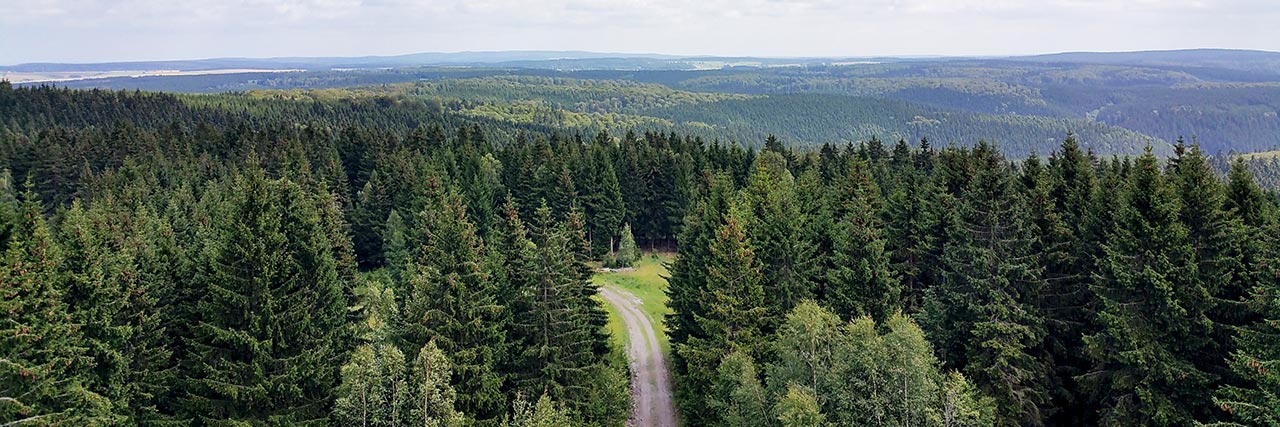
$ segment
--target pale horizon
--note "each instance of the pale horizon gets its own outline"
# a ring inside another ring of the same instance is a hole
[[[539,51],[631,52],[683,56],[821,57],[996,57],[1073,52],[1112,52],[1206,48],[1280,51],[1280,3],[1266,0],[948,0],[868,0],[847,2],[832,0],[712,0],[694,3],[671,0],[472,0],[235,0],[212,2],[189,0],[26,0],[0,17],[0,65],[40,62],[83,63],[235,58],[390,56],[426,52]]]

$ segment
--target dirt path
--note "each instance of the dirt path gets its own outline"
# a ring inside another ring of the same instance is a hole
[[[653,324],[637,306],[642,302],[631,293],[609,286],[601,288],[601,295],[612,305],[617,308],[628,331],[629,341],[627,348],[633,374],[633,412],[631,424],[636,427],[676,427],[675,414],[669,377],[664,355],[660,347]]]

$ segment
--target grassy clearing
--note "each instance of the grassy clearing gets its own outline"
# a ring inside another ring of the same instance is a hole
[[[670,347],[663,322],[663,317],[671,311],[667,306],[667,283],[664,277],[667,273],[664,263],[672,261],[672,254],[645,253],[633,270],[617,272],[598,272],[593,278],[593,282],[600,286],[611,285],[634,295],[642,301],[640,306],[641,310],[657,328],[659,343],[663,351],[669,353]],[[630,340],[617,311],[606,304],[610,317],[608,327],[616,343],[624,343]]]

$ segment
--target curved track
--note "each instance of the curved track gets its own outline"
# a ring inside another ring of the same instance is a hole
[[[675,414],[669,377],[664,355],[661,349],[653,323],[639,308],[640,300],[630,293],[610,286],[601,288],[601,296],[618,310],[628,331],[629,339],[627,350],[633,376],[632,382],[633,410],[631,425],[638,427],[676,427]]]

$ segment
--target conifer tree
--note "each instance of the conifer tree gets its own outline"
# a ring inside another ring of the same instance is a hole
[[[1075,378],[1089,370],[1092,365],[1086,355],[1083,337],[1096,331],[1094,312],[1099,304],[1090,287],[1096,259],[1099,255],[1102,227],[1096,213],[1110,208],[1096,209],[1099,194],[1096,174],[1090,156],[1081,150],[1075,136],[1069,135],[1049,160],[1047,169],[1042,174],[1024,170],[1024,183],[1029,194],[1033,219],[1038,237],[1036,247],[1044,267],[1045,285],[1038,304],[1044,315],[1047,335],[1045,347],[1052,359],[1059,392],[1052,397],[1056,412],[1050,415],[1050,425],[1096,424],[1095,411]]]
[[[0,423],[15,425],[105,425],[121,421],[110,416],[110,402],[87,388],[85,375],[92,362],[79,330],[61,300],[60,253],[41,213],[41,207],[29,185],[20,202],[15,198],[10,177],[6,171],[0,178],[0,261],[0,287],[5,295],[0,300],[0,309],[8,314],[0,322],[0,394]]]
[[[1038,350],[1044,337],[1043,318],[1036,309],[1036,299],[1043,285],[1038,261],[1031,249],[1032,242],[1026,209],[1013,182],[1012,174],[991,146],[980,144],[970,155],[977,169],[960,203],[960,228],[953,231],[944,249],[944,282],[934,289],[927,304],[927,319],[931,335],[951,368],[962,369],[978,388],[995,399],[1002,423],[1036,425],[1043,423],[1047,401],[1049,372]]]
[[[936,213],[929,207],[934,188],[931,180],[921,176],[915,169],[906,169],[900,182],[890,193],[885,203],[884,230],[885,250],[889,252],[892,271],[899,279],[899,288],[903,308],[908,312],[918,312],[922,307],[925,290],[932,285],[929,262],[935,247],[937,237],[933,232]]]
[[[879,193],[872,178],[861,161],[854,160],[845,182],[838,185],[835,206],[837,221],[831,232],[832,252],[822,299],[840,317],[849,318],[867,315],[883,321],[899,309],[900,294],[898,281],[890,270],[890,258],[885,249],[885,242],[880,235]]]
[[[1219,408],[1230,416],[1231,425],[1270,427],[1280,425],[1280,353],[1280,347],[1275,346],[1280,340],[1280,286],[1273,277],[1255,285],[1250,303],[1252,311],[1261,315],[1261,320],[1237,330],[1237,351],[1230,357],[1230,364],[1237,375],[1245,380],[1242,385],[1224,385],[1219,388],[1215,400]],[[1270,270],[1274,272],[1275,267],[1271,265]]]
[[[208,233],[198,280],[207,289],[198,304],[199,323],[193,328],[192,348],[185,365],[188,394],[184,404],[185,415],[208,425],[234,425],[238,423],[280,423],[304,425],[323,425],[337,380],[337,365],[343,356],[335,335],[343,331],[345,303],[331,248],[314,199],[291,181],[267,179],[259,168],[232,177],[213,208],[215,221]]]
[[[629,224],[625,224],[622,230],[617,253],[614,259],[614,266],[619,267],[632,267],[641,257],[640,251],[636,244]]]
[[[1193,413],[1206,407],[1209,394],[1204,392],[1214,378],[1196,367],[1195,359],[1211,345],[1212,325],[1205,313],[1208,292],[1198,285],[1197,263],[1184,226],[1179,221],[1179,199],[1162,173],[1150,148],[1137,160],[1116,216],[1116,227],[1108,234],[1094,290],[1103,303],[1099,317],[1102,330],[1086,338],[1089,354],[1096,366],[1082,378],[1102,399],[1101,422],[1110,425],[1178,426],[1193,423]]]
[[[593,169],[593,176],[585,182],[582,197],[584,210],[590,224],[589,231],[592,246],[592,253],[597,257],[604,257],[613,252],[618,229],[624,222],[625,208],[618,179],[612,163],[607,159],[607,155],[596,150],[592,150],[593,155],[586,159],[593,163],[584,167]]]
[[[780,155],[767,149],[757,159],[747,185],[743,190],[744,208],[749,210],[745,230],[758,251],[755,256],[761,263],[769,317],[779,319],[796,304],[805,299],[812,298],[815,286],[814,281],[818,274],[815,254],[816,248],[813,241],[808,239],[803,226],[805,219],[801,216],[795,193],[794,180],[787,168],[787,161]],[[766,327],[766,332],[770,331],[772,327]]]
[[[409,241],[410,258],[397,294],[404,294],[404,308],[398,333],[400,345],[408,352],[416,353],[426,343],[434,340],[440,349],[451,356],[454,367],[452,384],[458,392],[458,407],[465,414],[483,422],[494,422],[506,405],[501,391],[504,379],[495,366],[506,350],[502,305],[496,301],[496,287],[490,275],[483,269],[485,262],[483,245],[467,218],[467,211],[459,194],[447,188],[438,188],[427,203],[427,207],[416,214]]]
[[[747,355],[763,354],[767,311],[760,263],[756,260],[753,247],[746,234],[746,211],[736,201],[717,228],[714,239],[710,243],[706,265],[705,285],[698,290],[699,298],[706,310],[692,313],[697,330],[682,341],[673,344],[674,350],[686,364],[684,375],[678,383],[680,390],[683,416],[692,423],[708,423],[716,419],[715,412],[709,410],[703,399],[710,395],[716,369],[727,354],[737,352]]]
[[[546,232],[536,249],[525,256],[531,256],[522,286],[516,293],[522,311],[515,313],[513,324],[513,341],[519,343],[519,353],[516,371],[520,373],[512,380],[516,389],[523,392],[543,392],[560,401],[573,402],[581,390],[590,386],[589,367],[598,361],[595,351],[600,345],[598,331],[604,327],[591,319],[599,306],[591,297],[596,290],[583,277],[574,250],[578,243],[569,227],[561,226]],[[544,206],[537,211],[539,216],[550,217],[550,210]]]
[[[86,386],[112,403],[112,411],[118,423],[144,425],[165,422],[167,417],[158,411],[158,400],[166,394],[172,375],[170,355],[157,304],[156,291],[169,284],[149,282],[145,264],[150,244],[136,227],[155,227],[155,221],[144,208],[134,213],[97,203],[88,209],[76,201],[64,214],[59,228],[66,284],[62,298],[73,322],[78,325],[94,366],[86,380]]]
[[[1203,305],[1192,309],[1203,311],[1214,324],[1213,346],[1203,349],[1195,362],[1199,369],[1220,378],[1232,375],[1226,361],[1233,350],[1233,327],[1244,325],[1249,319],[1241,302],[1245,299],[1250,285],[1246,280],[1253,278],[1244,265],[1241,243],[1243,224],[1224,210],[1225,196],[1221,182],[1197,144],[1193,144],[1180,158],[1171,180],[1180,202],[1179,218],[1187,232],[1188,243],[1192,249],[1198,274],[1193,285],[1209,292],[1209,300],[1197,302]]]
[[[664,318],[673,350],[693,337],[705,335],[696,319],[697,314],[706,312],[701,293],[707,286],[707,266],[711,259],[710,245],[734,195],[728,175],[707,176],[709,180],[707,194],[697,202],[685,220],[679,239],[679,252],[669,268],[667,295],[671,313]],[[672,368],[674,376],[681,377],[689,373],[686,359],[677,351],[672,352]],[[684,389],[678,388],[677,393],[684,393]]]

